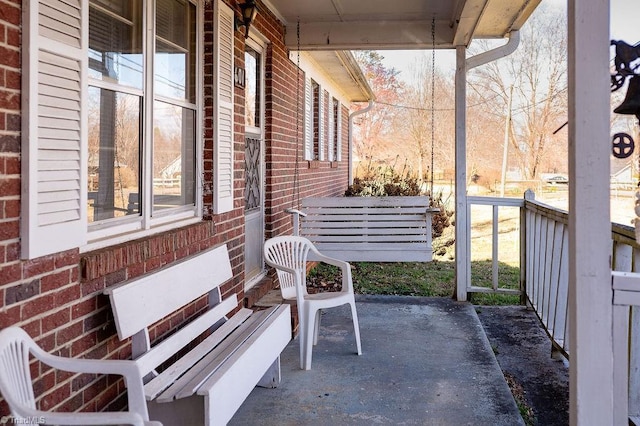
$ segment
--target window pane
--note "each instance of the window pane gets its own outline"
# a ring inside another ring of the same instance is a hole
[[[245,69],[246,73],[245,92],[245,125],[249,126],[260,127],[260,77],[260,55],[254,50],[247,46],[245,54]]]
[[[140,174],[140,145],[141,99],[136,96],[93,87],[88,87],[89,100],[88,127],[89,145],[88,168],[88,221],[93,222],[141,213],[138,202]]]
[[[169,208],[195,204],[195,111],[161,102],[156,102],[154,108],[153,172],[153,212]]]
[[[142,1],[116,0],[106,1],[92,0],[89,12],[89,74],[92,78],[130,86],[138,89],[142,89],[143,56],[142,51]]]
[[[156,54],[154,67],[155,71],[155,88],[156,94],[177,99],[183,99],[195,104],[196,50],[196,9],[194,5],[186,1],[174,0],[158,0],[156,21],[157,25]]]

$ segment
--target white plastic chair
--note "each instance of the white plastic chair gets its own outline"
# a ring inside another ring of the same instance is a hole
[[[354,328],[358,355],[362,354],[358,321],[349,263],[322,255],[307,238],[296,236],[278,236],[265,242],[264,250],[266,263],[276,269],[278,275],[282,297],[286,300],[296,300],[299,319],[300,361],[301,369],[307,370],[311,369],[312,351],[312,346],[317,344],[320,323],[321,309],[340,306],[346,304],[350,305]],[[342,290],[338,292],[327,292],[312,294],[307,293],[306,278],[306,264],[308,259],[314,261],[318,261],[339,267],[342,272]]]
[[[133,360],[95,360],[66,358],[49,354],[41,349],[24,330],[16,326],[11,326],[0,331],[0,391],[10,408],[14,423],[83,425],[128,424],[138,426],[162,426],[160,422],[149,421],[146,406],[141,376],[138,366]],[[112,374],[124,376],[128,390],[128,412],[103,412],[97,413],[75,412],[50,412],[38,410],[36,407],[29,364],[30,360],[30,353],[37,359],[49,366],[65,371],[95,374]]]

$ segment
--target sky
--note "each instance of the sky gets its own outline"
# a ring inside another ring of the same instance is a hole
[[[623,40],[632,45],[640,42],[640,26],[637,22],[640,15],[640,0],[610,0],[611,8],[611,22],[610,29],[611,39],[619,40]],[[431,57],[431,51],[408,50],[409,51],[389,51],[385,50],[380,52],[384,57],[384,63],[389,68],[393,67],[401,72],[399,77],[405,81],[411,79],[412,69],[421,56],[426,56],[429,61]],[[436,66],[444,71],[453,73],[455,70],[455,50],[438,50],[436,53]],[[566,11],[567,0],[541,0],[555,7],[561,8]]]

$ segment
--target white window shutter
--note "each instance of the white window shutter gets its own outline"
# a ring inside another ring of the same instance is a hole
[[[22,67],[23,78],[22,105],[22,158],[21,239],[22,257],[30,259],[86,245],[87,237],[87,108],[88,34],[88,0],[32,0],[24,3]]]
[[[324,162],[325,158],[325,133],[324,108],[325,92],[320,85],[318,89],[319,97],[319,113],[318,121],[319,125],[318,132],[318,144],[319,160]]]
[[[313,160],[313,135],[314,131],[313,114],[313,88],[311,80],[307,78],[305,81],[305,97],[304,101],[305,105],[305,131],[304,135],[305,147],[305,160]]]
[[[329,101],[328,122],[328,161],[335,161],[334,154],[334,105],[333,100],[331,97]]]
[[[234,121],[234,92],[233,75],[234,53],[234,15],[232,10],[220,0],[217,3],[217,39],[215,45],[215,55],[216,63],[214,80],[217,86],[215,103],[214,144],[214,182],[215,188],[213,209],[216,214],[227,212],[233,209],[234,197],[233,185],[234,147],[233,127]]]
[[[336,148],[337,156],[336,161],[342,161],[342,116],[341,118],[342,112],[342,106],[338,101],[337,105],[337,109],[336,118],[337,122],[336,131],[337,132],[336,139]]]

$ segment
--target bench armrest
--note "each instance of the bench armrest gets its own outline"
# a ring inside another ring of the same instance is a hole
[[[298,216],[305,217],[307,216],[307,214],[297,209],[289,208],[285,210],[285,212],[298,215]]]

